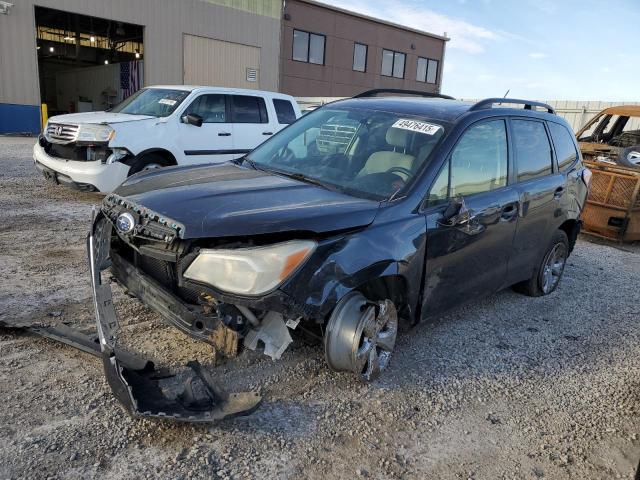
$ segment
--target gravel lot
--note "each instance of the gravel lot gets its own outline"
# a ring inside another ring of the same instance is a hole
[[[381,380],[366,386],[347,375],[330,372],[324,364],[322,348],[294,345],[278,363],[249,351],[218,372],[223,382],[234,389],[261,388],[265,401],[255,414],[205,427],[130,418],[111,395],[98,360],[65,346],[16,331],[0,331],[0,478],[308,478],[312,479],[375,478],[493,479],[631,478],[640,456],[640,304],[640,246],[619,247],[580,239],[558,290],[549,297],[534,300],[508,290],[457,309],[433,323],[421,325],[400,335],[391,368]],[[69,322],[89,328],[93,318],[84,245],[91,209],[102,197],[47,185],[35,170],[29,155],[34,139],[0,138],[0,318],[14,321]],[[128,344],[162,363],[179,366],[192,357],[211,363],[211,350],[168,327],[135,300],[116,294]]]

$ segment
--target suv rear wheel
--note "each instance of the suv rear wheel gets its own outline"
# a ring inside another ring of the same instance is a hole
[[[139,158],[134,159],[129,169],[128,177],[134,174],[145,170],[149,170],[163,167],[168,165],[166,159],[160,155],[152,153],[143,156]]]
[[[554,235],[549,247],[546,251],[541,262],[537,267],[533,276],[527,281],[514,285],[515,290],[530,296],[535,297],[547,295],[553,292],[559,284],[564,271],[569,252],[569,244],[567,234],[561,230],[557,230]]]

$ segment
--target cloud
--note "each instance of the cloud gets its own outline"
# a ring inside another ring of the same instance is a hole
[[[485,52],[487,43],[493,42],[504,39],[503,35],[479,25],[473,24],[464,20],[438,13],[430,9],[418,6],[399,5],[397,1],[391,0],[377,1],[374,8],[368,0],[357,0],[346,3],[338,0],[324,0],[324,2],[373,17],[382,19],[417,29],[440,35],[447,34],[451,39],[446,48],[456,49],[473,54],[479,54]]]
[[[528,56],[533,59],[543,59],[548,57],[548,55],[544,53],[540,52],[533,52],[528,54]]]

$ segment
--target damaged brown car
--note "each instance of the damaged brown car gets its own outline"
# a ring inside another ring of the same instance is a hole
[[[640,106],[632,105],[624,105],[605,109],[597,115],[578,131],[577,136],[585,162],[594,174],[583,218],[585,231],[592,235],[623,241],[640,241]]]

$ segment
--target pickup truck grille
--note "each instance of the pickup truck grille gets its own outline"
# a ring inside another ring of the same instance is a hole
[[[55,123],[48,123],[45,136],[48,141],[52,143],[65,144],[73,142],[77,139],[79,129],[78,125],[63,124]]]
[[[355,135],[359,124],[355,121],[349,122],[344,120],[341,124],[328,122],[321,127],[316,139],[316,143],[319,150],[323,153],[333,154],[337,153],[340,154],[345,152]]]

